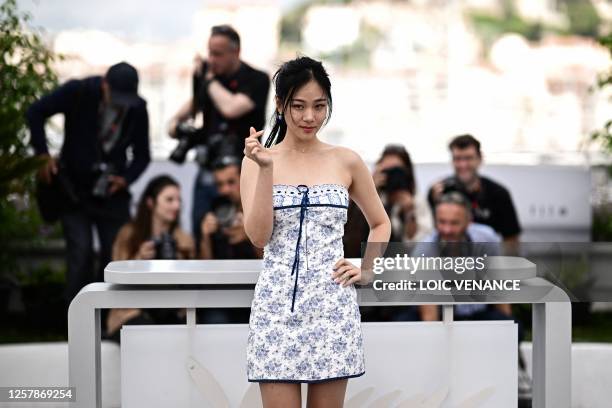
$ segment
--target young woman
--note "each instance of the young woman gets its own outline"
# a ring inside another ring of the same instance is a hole
[[[408,188],[400,192],[396,193],[394,197],[383,197],[383,203],[387,200],[391,212],[390,216],[392,224],[392,237],[396,237],[399,242],[417,242],[426,237],[433,229],[433,218],[426,198],[417,193],[414,170],[409,153],[403,145],[387,145],[377,161],[373,175],[375,185],[379,191],[384,190],[384,186],[387,182],[387,175],[397,169],[402,169],[406,177]]]
[[[151,180],[142,195],[137,210],[135,218],[121,228],[114,242],[112,257],[113,261],[122,260],[143,260],[159,258],[192,259],[195,254],[195,247],[191,236],[181,230],[179,226],[181,201],[179,184],[170,176],[162,175]],[[118,341],[120,327],[127,322],[134,323],[152,323],[152,319],[140,309],[113,309],[109,312],[106,324],[106,336]]]
[[[301,57],[285,63],[275,74],[276,107],[275,122],[265,147],[257,140],[262,132],[251,128],[251,135],[246,139],[242,167],[241,186],[246,232],[254,245],[264,248],[263,269],[260,274],[251,308],[247,354],[247,373],[249,382],[259,382],[264,407],[301,407],[300,383],[308,383],[308,407],[342,407],[348,378],[360,376],[365,372],[360,316],[354,284],[370,283],[373,275],[357,267],[343,258],[342,238],[349,197],[355,201],[366,216],[370,229],[368,241],[387,242],[390,235],[390,223],[376,190],[368,168],[357,154],[349,149],[324,143],[318,137],[318,132],[328,119],[332,109],[331,85],[327,73],[321,63],[307,57]]]

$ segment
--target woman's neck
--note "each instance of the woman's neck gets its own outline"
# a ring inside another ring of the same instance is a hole
[[[307,153],[318,149],[322,147],[323,143],[315,137],[311,140],[303,141],[295,137],[293,137],[288,134],[285,138],[279,145],[289,150],[297,151],[303,153]]]
[[[169,232],[170,228],[170,224],[164,221],[159,219],[160,218],[153,217],[152,222],[152,228],[151,232],[153,237],[157,237],[163,235],[161,234],[165,233]]]

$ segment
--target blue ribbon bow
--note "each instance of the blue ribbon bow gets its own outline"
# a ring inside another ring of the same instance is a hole
[[[292,297],[291,312],[294,312],[294,307],[298,281],[299,269],[299,257],[301,237],[302,233],[302,229],[306,211],[309,204],[309,199],[308,194],[309,190],[308,186],[304,185],[297,185],[298,189],[303,194],[301,203],[300,204],[300,222],[299,226],[298,235],[295,254],[291,275],[295,274],[295,279],[293,293]],[[307,239],[307,231],[306,233],[306,241]]]

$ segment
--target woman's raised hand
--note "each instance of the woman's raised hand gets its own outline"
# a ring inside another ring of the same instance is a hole
[[[266,167],[272,164],[272,159],[271,155],[264,146],[263,147],[257,138],[263,133],[263,130],[257,132],[253,127],[250,127],[250,136],[245,139],[245,145],[244,152],[245,156],[254,161],[261,167]]]

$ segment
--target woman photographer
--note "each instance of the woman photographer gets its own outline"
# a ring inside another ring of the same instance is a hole
[[[190,259],[195,257],[195,248],[192,237],[179,228],[181,199],[179,183],[168,175],[161,175],[154,178],[149,182],[140,199],[135,218],[121,228],[113,245],[112,257],[113,261],[126,260],[177,259]],[[149,314],[139,309],[112,309],[108,315],[106,322],[106,337],[119,341],[119,329],[124,323],[139,324],[153,323]]]
[[[433,230],[433,222],[431,212],[424,198],[417,193],[413,165],[409,154],[403,145],[387,145],[377,161],[372,175],[375,185],[392,224],[391,242],[418,242]],[[361,257],[361,243],[367,240],[368,227],[364,216],[355,204],[351,203],[349,207],[344,239],[344,249],[346,257]]]
[[[373,176],[376,187],[382,194],[382,199],[392,223],[392,241],[405,242],[417,242],[428,235],[433,229],[433,220],[431,212],[424,197],[417,193],[413,165],[409,154],[404,146],[391,144],[386,146],[376,164]]]

